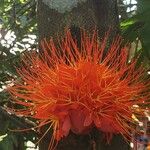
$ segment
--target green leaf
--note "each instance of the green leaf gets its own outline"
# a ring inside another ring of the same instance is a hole
[[[133,20],[129,19],[131,20],[126,20],[122,22],[121,21],[121,25],[120,23],[121,28],[127,27],[134,24],[135,22],[135,20],[131,19]]]

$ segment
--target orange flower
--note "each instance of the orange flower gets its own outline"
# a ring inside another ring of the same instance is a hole
[[[143,80],[144,74],[144,69],[141,67],[136,68],[136,59],[135,59],[128,63],[128,52],[126,48],[121,48],[121,39],[118,37],[108,49],[108,53],[104,54],[106,50],[107,40],[108,35],[104,38],[103,42],[99,42],[96,32],[94,32],[92,36],[88,36],[84,31],[81,40],[81,46],[79,47],[76,39],[73,39],[69,30],[66,33],[65,38],[55,44],[52,39],[48,42],[43,41],[42,44],[43,49],[43,54],[34,53],[25,55],[21,69],[16,69],[22,81],[16,81],[13,86],[8,88],[9,91],[14,98],[14,101],[18,104],[24,106],[23,109],[15,110],[16,114],[20,114],[25,116],[34,118],[39,120],[39,127],[40,127],[48,123],[53,130],[53,138],[58,141],[63,137],[68,135],[70,131],[79,134],[87,133],[94,127],[103,132],[107,137],[108,143],[113,134],[121,134],[126,138],[131,137],[131,131],[134,130],[136,123],[133,119],[133,114],[137,117],[144,117],[144,112],[146,108],[144,104],[148,104],[148,96],[150,95],[148,90],[149,82]],[[133,106],[138,105],[138,109]]]

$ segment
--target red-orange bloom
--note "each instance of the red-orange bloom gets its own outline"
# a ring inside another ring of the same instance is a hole
[[[14,101],[18,104],[25,106],[25,109],[18,109],[15,114],[20,114],[38,119],[40,123],[38,127],[50,123],[50,126],[53,130],[54,139],[58,141],[63,137],[68,135],[70,130],[77,134],[87,133],[94,127],[106,134],[109,141],[113,134],[121,134],[126,138],[130,137],[131,130],[134,130],[135,122],[132,117],[134,113],[135,117],[140,117],[144,116],[145,106],[142,105],[148,103],[149,90],[147,90],[149,83],[143,80],[144,74],[142,67],[136,67],[136,61],[135,59],[128,63],[128,52],[126,48],[121,48],[121,42],[120,38],[117,38],[108,49],[108,53],[104,55],[104,51],[106,51],[107,35],[103,42],[99,42],[97,35],[94,31],[93,36],[89,36],[85,33],[82,34],[81,43],[81,47],[78,47],[77,41],[72,37],[70,31],[67,31],[65,37],[56,44],[55,45],[52,39],[48,42],[42,42],[43,52],[44,53],[39,55],[36,53],[29,54],[24,57],[22,67],[18,70],[21,80],[15,82],[13,86],[8,89],[14,98]],[[140,107],[133,107],[137,105]]]

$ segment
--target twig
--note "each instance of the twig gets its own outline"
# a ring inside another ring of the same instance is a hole
[[[1,105],[0,108],[0,115],[5,118],[11,120],[13,123],[18,124],[16,125],[23,129],[32,128],[33,128],[37,125],[33,122],[28,120],[26,120],[23,118],[17,117],[17,116],[13,114],[9,114],[4,108],[3,109]]]

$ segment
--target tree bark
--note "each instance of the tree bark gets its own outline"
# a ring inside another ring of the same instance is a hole
[[[39,42],[44,38],[49,39],[51,36],[55,38],[59,34],[63,35],[63,32],[66,27],[75,29],[79,28],[83,28],[90,32],[96,27],[98,29],[100,37],[103,37],[105,32],[107,32],[110,28],[111,30],[110,40],[120,31],[119,26],[118,9],[117,4],[117,0],[72,0],[65,2],[67,0],[55,0],[38,0],[37,15],[38,20]],[[121,150],[128,150],[129,148],[128,144],[124,140],[121,135],[114,136],[112,141],[110,145],[105,144],[103,137],[104,136],[95,129],[94,128],[90,135],[76,135],[70,132],[69,136],[61,140],[58,145],[56,149],[59,150]],[[50,138],[50,134],[47,134],[39,144],[40,150],[47,150],[49,144]],[[63,1],[64,3],[60,4]]]
[[[76,5],[70,10],[64,8],[63,12],[60,11],[59,8],[56,8],[52,5],[48,4],[47,5],[45,1],[50,1],[48,0],[38,0],[37,17],[38,18],[39,40],[43,39],[44,38],[48,38],[51,36],[56,36],[63,33],[65,27],[69,27],[74,26],[83,28],[89,31],[92,31],[96,26],[99,31],[100,36],[104,36],[102,34],[110,29],[112,30],[112,34],[115,35],[119,33],[119,20],[118,13],[117,0],[69,0],[72,1],[86,1],[84,2],[80,2]],[[56,1],[61,1],[61,0],[54,0]],[[66,1],[67,0],[63,0],[62,1]],[[63,5],[67,5],[66,3]],[[60,7],[62,6],[57,6]]]

